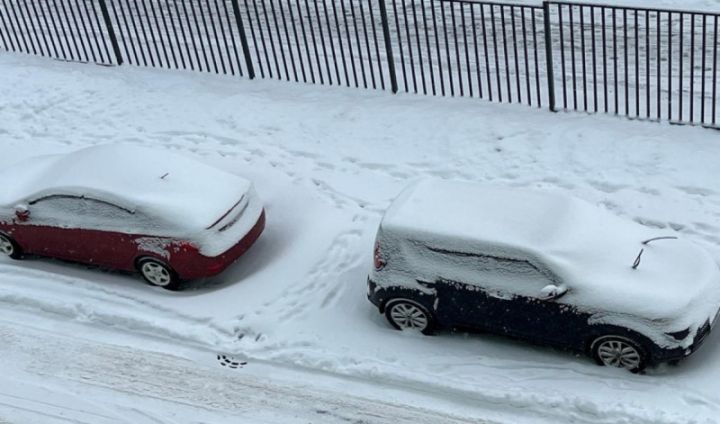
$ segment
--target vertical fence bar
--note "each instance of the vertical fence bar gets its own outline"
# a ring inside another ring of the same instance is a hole
[[[533,43],[535,76],[535,80],[537,101],[537,106],[542,107],[541,91],[540,86],[539,62],[538,57],[538,45],[537,36],[536,21],[535,8],[531,8],[532,24]],[[554,83],[553,85],[553,101],[554,99]],[[550,74],[549,77],[553,77]],[[554,104],[552,106],[554,109]]]
[[[529,62],[529,58],[527,44],[527,27],[526,22],[525,7],[521,7],[522,33],[523,31],[523,44],[524,58],[525,72],[526,92],[529,106],[532,106],[532,97],[530,81],[531,79],[530,75]]]
[[[407,15],[407,9],[405,0],[401,0],[402,13],[405,32],[407,43],[408,54],[409,60],[409,66],[412,78],[413,85],[413,89],[414,93],[418,93],[418,88],[413,54],[412,43],[412,38],[410,32],[410,27]],[[399,33],[400,32],[400,28],[398,28]],[[358,47],[359,45],[359,39],[358,41]]]
[[[601,15],[602,37],[602,51],[603,73],[603,84],[604,106],[604,112],[607,113],[609,112],[608,99],[608,91],[607,68],[607,46],[606,23],[606,12],[605,7],[601,7]]]
[[[694,82],[695,50],[695,15],[690,13],[691,25],[690,66],[690,81],[689,104],[689,122],[693,124],[694,118]]]
[[[460,53],[458,45],[458,40],[457,31],[456,20],[455,16],[454,3],[450,3],[451,23],[453,27],[453,36],[455,48],[456,63],[457,67],[458,80],[459,90],[460,96],[464,96],[463,83],[462,72],[460,60]]]
[[[386,5],[384,0],[378,0],[380,8],[381,20],[386,56],[388,64],[388,68],[390,75],[391,90],[393,94],[397,93],[398,89],[397,79],[391,41],[390,36]]]
[[[116,35],[111,22],[110,17],[105,0],[99,0],[98,2],[101,9],[101,12],[112,48],[118,65],[122,65],[123,61]]]
[[[465,16],[465,4],[460,3],[461,23],[463,30],[463,42],[465,49],[465,58],[467,78],[469,94],[470,97],[474,97],[473,96],[472,74],[471,70],[469,50],[468,44],[467,33],[467,26]]]
[[[363,87],[367,89],[368,85],[364,62],[362,54],[362,45],[360,39],[360,34],[356,17],[355,8],[352,0],[348,0],[350,8],[352,21],[355,34],[355,41],[356,41],[359,66],[363,82]],[[320,72],[321,84],[322,82],[322,74]],[[317,54],[317,47],[315,47],[316,56]],[[315,44],[314,39],[314,33],[313,36],[313,44]],[[319,56],[318,59],[318,68],[319,66]],[[414,75],[414,68],[413,70],[413,77]],[[410,41],[407,43],[410,44]],[[312,34],[312,27],[311,32]]]
[[[283,23],[284,33],[285,31],[286,40],[291,66],[293,71],[293,75],[295,82],[299,82],[297,68],[294,57],[292,48],[292,44],[290,38],[290,33],[288,29],[286,16],[283,7],[283,2],[278,0],[278,6]],[[339,82],[339,75],[338,77],[338,84]],[[329,21],[328,23],[328,29],[329,27]],[[337,61],[336,66],[337,68]],[[327,15],[327,9],[326,12]]]
[[[684,23],[684,13],[680,12],[680,17],[679,42],[679,69],[678,82],[679,86],[678,97],[678,112],[679,114],[678,121],[683,121],[683,96],[683,78],[684,58],[683,54],[684,30],[683,31]]]
[[[634,12],[634,34],[635,42],[634,46],[635,54],[635,89],[636,111],[636,117],[639,117],[640,113],[639,111],[640,105],[640,91],[639,60],[639,41],[638,18],[638,12],[636,9]]]
[[[656,114],[658,120],[662,119],[661,118],[661,102],[662,104],[661,96],[662,88],[661,81],[662,83],[661,70],[662,69],[661,62],[661,58],[662,54],[661,49],[661,19],[659,10],[656,14],[656,59],[656,93],[657,91],[656,98],[657,96],[656,105],[657,109]]]
[[[291,0],[288,0],[288,12],[292,27],[298,54],[298,61],[300,66],[303,82],[307,82],[307,76],[303,59],[302,52],[299,35],[298,36],[297,27],[293,14]],[[348,88],[350,86],[347,71],[346,63],[341,40],[340,41],[340,47],[343,63],[344,68],[345,66],[345,74]],[[335,18],[338,31],[340,34],[340,28],[336,12],[335,2],[333,2],[333,9],[335,14]],[[256,48],[257,52],[257,43],[255,41]],[[252,28],[251,31],[252,34]]]
[[[668,11],[668,81],[668,112],[667,119],[670,120],[672,119],[672,13]]]
[[[593,106],[594,112],[598,112],[598,102],[597,79],[597,69],[596,46],[595,21],[595,7],[591,5],[590,9],[591,25],[591,34],[592,38],[591,40],[592,62],[593,72],[592,70],[593,80]]]
[[[489,52],[488,54],[487,32],[485,22],[484,5],[480,3],[481,21],[482,27],[483,45],[485,60],[486,69],[487,89],[490,102],[493,100],[490,65]]]
[[[472,23],[472,36],[474,44],[475,63],[477,80],[478,88],[479,93],[478,94],[481,99],[483,97],[482,82],[480,58],[479,60],[478,42],[477,44],[478,38],[477,31],[475,23],[476,19],[475,14],[475,8],[472,3],[470,6],[470,19]]]
[[[515,65],[515,73],[516,83],[517,97],[518,103],[522,103],[520,78],[519,63],[518,49],[517,40],[517,30],[515,12],[515,6],[510,6],[511,20],[513,43],[513,54]]]
[[[443,26],[443,30],[445,41],[445,49],[447,64],[448,75],[448,79],[450,86],[450,95],[454,97],[454,85],[453,81],[451,60],[450,55],[449,40],[447,30],[447,20],[446,20],[444,3],[442,1],[440,2],[441,8],[441,14]]]
[[[623,43],[624,61],[625,103],[625,115],[628,116],[630,115],[629,106],[629,78],[628,41],[628,30],[627,9],[623,9]]]
[[[719,17],[716,15],[714,18],[714,32],[713,36],[714,40],[713,45],[713,69],[712,86],[713,84],[712,93],[712,124],[715,125],[716,123],[717,85],[718,53],[718,25]]]
[[[350,88],[350,79],[342,41],[342,31],[339,19],[338,20],[336,1],[331,1],[333,12],[334,21],[338,36],[337,35],[339,49],[342,63],[346,86]],[[300,58],[301,54],[299,44],[297,41],[297,35],[294,22],[293,23],[293,28],[298,48],[298,55]],[[300,62],[301,68],[303,75],[304,80],[305,78],[304,69],[301,61]],[[385,38],[385,42],[389,43],[389,36]],[[387,24],[387,17],[385,16],[385,27]],[[388,60],[388,61],[392,60],[392,55]],[[384,9],[384,4],[380,6]],[[384,28],[383,31],[385,34]]]
[[[547,76],[548,83],[549,105],[550,111],[554,112],[556,111],[555,104],[555,92],[554,83],[553,66],[552,43],[550,19],[550,4],[547,0],[543,2],[544,20],[544,26],[545,46],[546,54]]]
[[[645,47],[646,69],[646,118],[650,119],[651,109],[651,103],[650,96],[651,98],[650,79],[650,22],[649,17],[650,11],[646,9],[645,14]]]
[[[351,38],[347,18],[347,14],[345,6],[345,0],[337,0],[340,2],[343,21],[345,28],[345,32],[348,48],[348,56],[352,71],[355,87],[358,88],[359,84],[353,51]],[[406,74],[405,73],[404,62],[402,58],[402,46],[400,46],[400,50],[401,62],[403,66],[403,77],[405,81],[406,89],[407,90]],[[314,77],[312,73],[312,66],[309,57],[309,50],[307,46],[307,42],[305,39],[305,46],[308,57],[308,61],[310,64],[310,71],[313,82],[314,82]],[[396,24],[399,32],[400,31],[399,24],[397,24],[397,13],[396,16]],[[393,0],[393,7],[395,7],[395,0]],[[302,26],[302,20],[301,22],[301,28]],[[303,30],[303,36],[304,34],[304,28]]]
[[[425,0],[421,0],[421,5],[423,26],[425,34],[425,41],[427,54],[429,75],[433,97],[437,94],[432,59],[432,54],[430,45],[429,32],[427,22],[427,17],[425,4]],[[472,6],[471,9],[472,12]]]
[[[618,94],[617,65],[617,13],[615,13],[615,8],[612,9],[613,25],[613,94],[613,98],[615,105],[615,115],[620,114],[619,98]]]
[[[588,104],[587,83],[586,55],[585,32],[585,22],[584,18],[585,12],[585,7],[580,5],[579,9],[580,16],[580,32],[582,57],[582,69],[583,91],[583,108],[586,113],[588,111],[587,102]]]
[[[569,20],[570,32],[571,66],[572,76],[573,98],[573,109],[576,110],[578,109],[577,87],[577,83],[576,62],[574,34],[575,34],[574,15],[574,10],[573,5],[569,5]]]
[[[505,5],[500,5],[500,17],[502,25],[501,32],[502,32],[503,48],[503,52],[505,68],[505,72],[507,91],[507,98],[509,103],[512,103],[512,88],[510,74],[510,68],[508,50],[508,39],[506,29],[505,9]]]
[[[706,42],[707,16],[706,14],[702,14],[702,46],[701,69],[702,69],[701,76],[701,117],[700,122],[704,124],[705,122],[705,106],[706,100],[705,96],[706,88],[706,51],[707,47]]]
[[[561,68],[562,93],[563,95],[563,108],[568,109],[567,94],[566,69],[565,51],[564,30],[562,4],[557,5],[558,10],[559,32],[560,46]],[[549,20],[550,15],[548,6],[548,11],[544,12],[544,19],[547,23],[545,31],[546,43],[546,49],[550,49],[550,54],[552,54],[552,48],[550,43],[552,42],[552,35],[550,32],[550,25]]]

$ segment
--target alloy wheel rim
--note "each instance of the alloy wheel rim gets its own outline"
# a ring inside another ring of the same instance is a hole
[[[641,360],[640,355],[636,348],[630,344],[621,340],[607,340],[602,342],[598,348],[598,356],[605,366],[609,366],[628,369],[631,370],[638,368]]]
[[[145,262],[141,268],[143,274],[148,281],[155,285],[160,286],[165,286],[169,284],[171,280],[171,276],[168,270],[163,266],[157,263],[153,262]]]
[[[424,330],[428,324],[428,318],[424,311],[417,306],[407,303],[400,303],[392,306],[390,313],[392,319],[401,329],[418,330]]]
[[[14,252],[15,250],[13,244],[6,237],[2,236],[0,236],[0,253],[1,253],[7,256],[11,256]]]

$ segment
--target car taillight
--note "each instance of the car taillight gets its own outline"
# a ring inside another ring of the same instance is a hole
[[[379,243],[377,242],[375,243],[374,252],[374,262],[375,270],[379,271],[383,269],[386,264],[386,262],[382,256],[382,254]]]

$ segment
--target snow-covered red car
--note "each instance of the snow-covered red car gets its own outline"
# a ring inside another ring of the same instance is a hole
[[[0,192],[0,252],[15,259],[28,255],[37,255],[90,264],[113,269],[139,272],[148,283],[168,289],[179,289],[181,281],[213,276],[224,270],[241,256],[258,238],[264,229],[265,219],[264,208],[251,183],[245,179],[171,152],[128,145],[100,145],[65,154],[34,157],[6,169],[0,176],[3,186]]]
[[[438,327],[473,328],[589,354],[600,364],[637,371],[649,364],[682,359],[697,350],[716,321],[720,304],[720,273],[717,262],[705,250],[692,243],[624,219],[588,203],[559,193],[425,180],[406,189],[387,210],[378,231],[374,255],[374,269],[368,278],[368,296],[395,328],[429,332]]]

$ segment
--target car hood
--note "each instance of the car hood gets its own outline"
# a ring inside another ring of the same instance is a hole
[[[567,281],[569,292],[563,300],[595,313],[598,317],[606,315],[626,315],[641,318],[663,328],[667,331],[679,331],[688,328],[695,328],[714,318],[720,306],[720,268],[712,256],[704,249],[690,241],[679,239],[660,239],[644,245],[640,239],[633,243],[615,244],[611,245],[595,244],[593,249],[577,250],[578,261],[572,262],[570,252],[563,255],[565,260],[564,271],[558,273],[563,280]],[[632,266],[642,248],[642,253],[637,268]],[[578,258],[594,258],[590,262]]]

